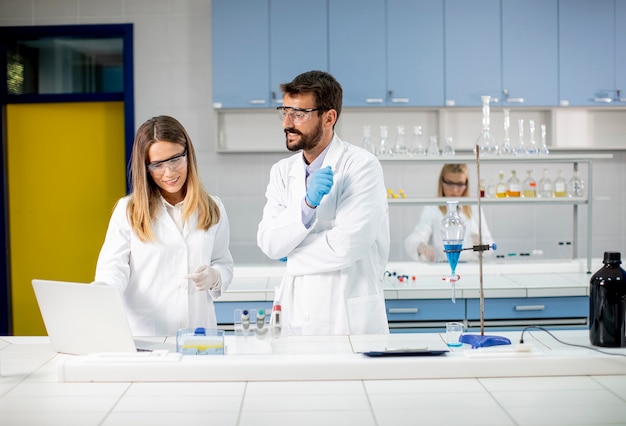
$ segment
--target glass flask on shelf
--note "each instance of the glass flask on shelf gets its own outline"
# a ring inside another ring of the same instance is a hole
[[[549,198],[553,197],[553,185],[551,180],[549,177],[549,173],[548,169],[544,169],[542,177],[538,183],[538,189],[537,196],[543,198]]]
[[[396,141],[394,147],[394,154],[404,156],[407,154],[407,148],[405,140],[405,129],[403,125],[399,125],[395,128],[397,129],[397,134]]]
[[[549,154],[549,150],[547,146],[546,139],[546,125],[542,123],[541,128],[541,146],[539,150],[539,155],[547,155]]]
[[[393,153],[392,152],[389,146],[388,135],[388,131],[387,126],[382,125],[384,126],[380,126],[380,141],[378,151],[378,155],[390,155]]]
[[[530,198],[535,198],[537,195],[537,184],[533,177],[533,173],[532,170],[527,170],[527,178],[523,181],[522,186],[522,193],[523,197]]]
[[[524,141],[524,119],[518,119],[518,140],[517,145],[514,150],[514,154],[517,155],[527,155],[527,152]]]
[[[422,131],[422,127],[419,125],[415,125],[413,129],[413,133],[411,150],[411,154],[418,156],[426,156],[426,149],[423,143]]]
[[[538,154],[538,150],[536,141],[535,136],[535,124],[534,120],[529,120],[529,146],[527,149],[527,154],[530,155],[536,155]]]
[[[510,109],[503,109],[504,117],[504,136],[502,144],[498,152],[502,155],[511,155],[513,152],[509,135],[510,125]]]
[[[580,178],[578,170],[574,170],[574,173],[568,184],[568,192],[571,197],[584,197],[584,181]]]
[[[495,198],[496,196],[496,186],[493,181],[493,179],[489,179],[486,191],[486,197],[491,198]]]
[[[456,273],[456,269],[460,255],[465,235],[465,224],[458,214],[457,210],[458,202],[457,200],[446,201],[447,207],[447,213],[440,223],[440,231],[445,253],[451,270],[450,275],[444,279],[450,282],[452,287],[452,301],[455,302],[455,284],[460,278]]]
[[[442,150],[442,156],[454,156],[455,154],[455,150],[453,144],[453,138],[449,136],[445,138],[445,144],[443,149]]]
[[[520,197],[521,193],[521,185],[519,180],[516,176],[516,170],[511,170],[511,176],[507,182],[506,197]]]
[[[558,169],[557,173],[557,177],[554,181],[553,185],[554,191],[554,197],[567,197],[568,195],[567,189],[566,186],[566,182],[562,175],[562,171]]]
[[[498,147],[490,131],[490,107],[489,105],[491,97],[489,96],[482,96],[482,130],[475,144],[479,151],[480,155],[492,156],[498,154]]]
[[[495,190],[495,197],[498,198],[505,198],[506,196],[507,190],[507,186],[504,180],[504,172],[500,170],[499,175],[499,179],[496,185]]]
[[[439,156],[440,153],[438,145],[437,136],[433,135],[434,136],[430,136],[430,142],[428,150],[427,155],[431,157],[435,156]]]
[[[369,125],[365,125],[364,127],[363,125],[363,136],[362,147],[373,154],[376,154],[376,151],[372,142],[371,137],[371,128]]]

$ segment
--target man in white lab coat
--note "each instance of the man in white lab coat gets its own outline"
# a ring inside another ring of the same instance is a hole
[[[310,71],[297,76],[292,82],[281,85],[284,105],[278,108],[286,137],[286,148],[297,153],[273,165],[266,193],[267,200],[257,234],[257,244],[268,257],[286,261],[286,269],[280,288],[276,290],[275,305],[282,305],[282,334],[297,335],[383,334],[389,333],[382,283],[390,246],[388,207],[381,164],[375,156],[361,148],[342,141],[333,131],[341,110],[342,88],[330,74],[319,71]]]

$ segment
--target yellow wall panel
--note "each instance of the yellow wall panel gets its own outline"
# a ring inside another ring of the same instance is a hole
[[[13,330],[14,335],[46,335],[30,280],[34,278],[82,282],[89,282],[93,280],[97,258],[115,201],[125,194],[124,106],[122,102],[89,102],[79,103],[13,104],[7,106],[7,126],[8,192]]]

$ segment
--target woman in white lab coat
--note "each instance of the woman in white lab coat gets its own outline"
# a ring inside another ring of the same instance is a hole
[[[442,262],[447,261],[444,249],[439,226],[446,213],[447,208],[444,204],[440,206],[424,206],[419,220],[412,232],[405,240],[405,251],[413,260],[427,262]],[[442,168],[439,176],[438,191],[438,197],[450,197],[459,200],[459,215],[466,225],[465,237],[463,247],[471,247],[479,244],[478,235],[478,211],[476,206],[462,205],[462,199],[469,196],[469,178],[466,164],[445,164]],[[492,237],[482,213],[482,244],[489,245],[493,243]],[[478,259],[478,253],[470,250],[463,250],[460,256],[460,261],[474,261]],[[482,256],[488,256],[491,251],[484,251]]]
[[[148,120],[138,129],[133,147],[131,163],[132,193],[119,200],[114,209],[96,267],[95,282],[117,287],[123,297],[132,331],[135,336],[172,336],[181,328],[194,327],[217,328],[213,299],[220,297],[232,280],[233,262],[229,249],[229,223],[224,206],[218,198],[208,194],[201,184],[197,168],[195,151],[190,138],[183,126],[172,117],[160,116]]]
[[[374,156],[361,148],[344,142],[334,134],[334,126],[341,108],[341,86],[327,73],[312,71],[299,76],[292,82],[281,86],[285,94],[280,112],[286,137],[287,148],[292,151],[302,151],[273,165],[266,191],[267,201],[258,227],[257,242],[262,251],[272,259],[286,259],[286,268],[280,288],[276,290],[275,304],[282,305],[282,333],[301,335],[374,334],[389,333],[382,283],[389,252],[389,231],[388,208],[381,164]],[[320,174],[326,176],[328,185],[316,189],[316,179]]]

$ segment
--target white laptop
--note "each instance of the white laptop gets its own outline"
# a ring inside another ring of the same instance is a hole
[[[163,339],[152,341],[138,341],[133,338],[121,296],[116,288],[105,285],[90,285],[79,283],[33,279],[32,284],[48,335],[55,351],[63,353],[81,355],[103,352],[134,352],[138,350],[166,349],[175,349],[175,345],[165,345]]]

